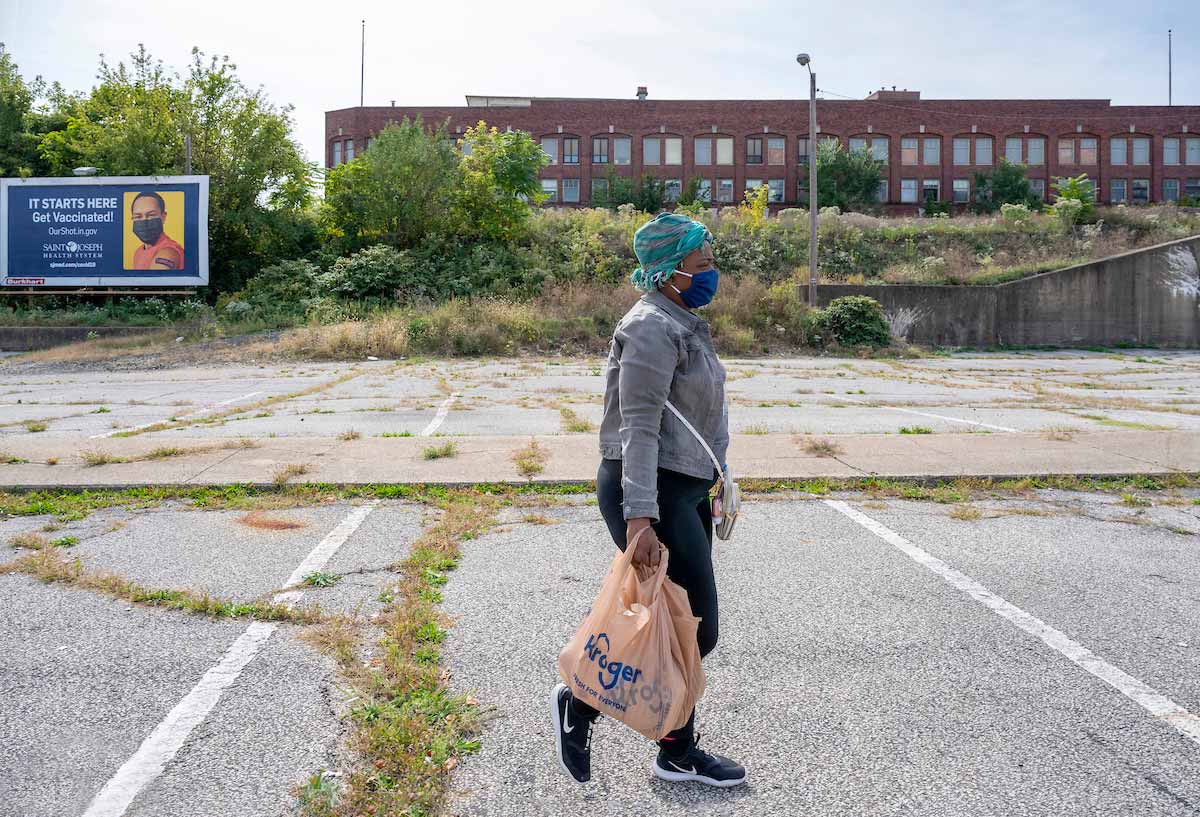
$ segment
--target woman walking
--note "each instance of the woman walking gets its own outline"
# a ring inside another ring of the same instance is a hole
[[[717,592],[711,557],[713,522],[708,493],[720,476],[702,442],[665,406],[668,400],[704,440],[723,465],[728,443],[728,418],[724,395],[725,372],[714,351],[708,324],[691,311],[709,303],[717,291],[718,271],[714,268],[710,233],[704,225],[682,215],[663,213],[636,231],[633,248],[641,265],[630,277],[634,286],[645,293],[616,325],[608,358],[597,484],[598,505],[611,535],[622,552],[635,540],[634,565],[658,567],[660,546],[669,552],[667,576],[687,592],[693,615],[700,619],[697,635],[701,658],[713,650],[718,638]],[[745,770],[737,763],[699,748],[694,709],[688,722],[659,741],[659,752],[652,769],[657,777],[671,781],[694,781],[724,788],[745,782]],[[551,698],[559,765],[579,784],[589,781],[591,728],[599,713],[560,683]]]

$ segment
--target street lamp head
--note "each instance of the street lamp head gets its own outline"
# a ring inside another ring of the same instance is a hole
[[[810,55],[806,53],[801,53],[797,55],[796,60],[801,66],[807,66],[810,62]]]

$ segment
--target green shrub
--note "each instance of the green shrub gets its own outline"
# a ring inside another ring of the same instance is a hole
[[[862,346],[883,347],[890,345],[890,333],[879,302],[867,296],[846,296],[832,300],[822,312],[822,326],[833,340],[844,346]]]
[[[399,250],[387,245],[375,245],[338,259],[329,270],[318,276],[318,287],[321,293],[350,298],[394,298],[401,292],[410,292],[418,288],[423,288],[423,281],[417,280],[421,272],[413,262],[407,251]]]
[[[321,270],[308,260],[297,259],[276,263],[264,268],[247,282],[246,286],[231,299],[218,303],[225,311],[244,312],[250,309],[261,312],[294,311],[300,310],[302,304],[316,294],[318,276]],[[236,307],[234,303],[241,303],[246,306]]]

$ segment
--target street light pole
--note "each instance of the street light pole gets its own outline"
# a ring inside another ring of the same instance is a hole
[[[818,225],[816,148],[817,144],[816,91],[816,80],[810,64],[812,60],[808,54],[802,53],[797,56],[797,62],[808,69],[810,78],[809,119],[808,171],[810,229],[809,250],[809,282],[808,303],[813,308],[818,307],[817,298],[817,257]]]

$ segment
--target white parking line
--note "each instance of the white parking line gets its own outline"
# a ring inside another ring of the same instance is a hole
[[[164,718],[93,799],[82,817],[121,817],[135,797],[160,774],[182,746],[194,728],[204,721],[218,701],[223,691],[236,681],[242,670],[258,653],[278,626],[270,622],[252,622],[227,650],[217,664],[208,670],[196,685]],[[287,580],[287,585],[298,584],[305,575],[321,568],[336,551],[362,523],[375,506],[370,504],[356,507],[314,548]],[[290,604],[300,597],[300,590],[276,594],[275,599]]]
[[[1200,718],[1146,684],[1105,661],[1068,636],[1002,598],[968,576],[956,570],[877,521],[839,500],[824,500],[825,504],[840,512],[889,543],[957,589],[971,597],[1024,631],[1040,639],[1047,645],[1089,673],[1113,687],[1157,718],[1172,726],[1187,738],[1200,746]]]
[[[176,419],[187,419],[207,413],[224,406],[259,395],[262,391],[257,391],[219,402],[198,410],[180,415],[175,415]],[[117,429],[104,433],[90,436],[89,439],[107,438],[119,434],[142,430],[166,421],[155,421],[131,427]]]
[[[450,406],[461,394],[455,392],[450,395],[439,407],[435,416],[426,427],[425,429],[420,432],[419,436],[428,436],[432,435],[445,419],[448,413]]]
[[[869,406],[875,408],[885,409],[924,417],[942,420],[1011,433],[1018,433],[1017,429],[991,424],[942,415],[918,411],[899,407],[887,406]],[[868,405],[868,401],[860,400],[840,395],[835,398],[839,401],[845,401],[864,405]]]

